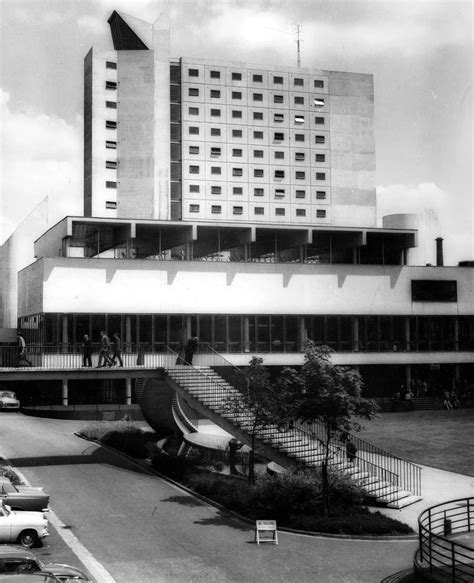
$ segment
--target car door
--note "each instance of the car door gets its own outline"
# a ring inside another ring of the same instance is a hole
[[[5,507],[2,501],[0,501],[0,542],[10,542],[11,538],[11,521],[8,510]]]

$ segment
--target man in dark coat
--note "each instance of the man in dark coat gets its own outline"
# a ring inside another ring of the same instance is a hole
[[[197,349],[199,342],[199,338],[197,337],[193,337],[189,338],[185,346],[184,357],[185,364],[190,365],[192,365],[193,356]]]
[[[92,347],[91,342],[89,336],[86,334],[84,334],[83,339],[83,367],[92,367],[92,359],[91,361]]]

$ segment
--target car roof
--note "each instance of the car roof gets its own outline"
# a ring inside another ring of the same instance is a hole
[[[36,560],[36,556],[25,548],[20,546],[10,545],[5,545],[1,544],[0,547],[0,559],[11,558],[26,558]]]
[[[2,583],[55,583],[61,581],[51,574],[45,573],[35,572],[37,573],[26,574],[5,574],[1,576]]]

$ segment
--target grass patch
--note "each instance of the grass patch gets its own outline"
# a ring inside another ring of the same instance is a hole
[[[361,438],[365,439],[394,454],[411,462],[467,475],[474,476],[474,466],[472,462],[474,458],[474,410],[469,408],[464,410],[454,410],[418,411],[394,413],[381,413],[377,418],[366,424],[365,429],[359,434]]]

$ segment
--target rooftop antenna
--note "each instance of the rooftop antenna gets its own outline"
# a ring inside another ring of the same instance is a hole
[[[300,41],[300,31],[301,27],[300,23],[295,25],[296,29],[296,34],[297,54],[297,67],[300,68],[301,66],[301,60]]]

